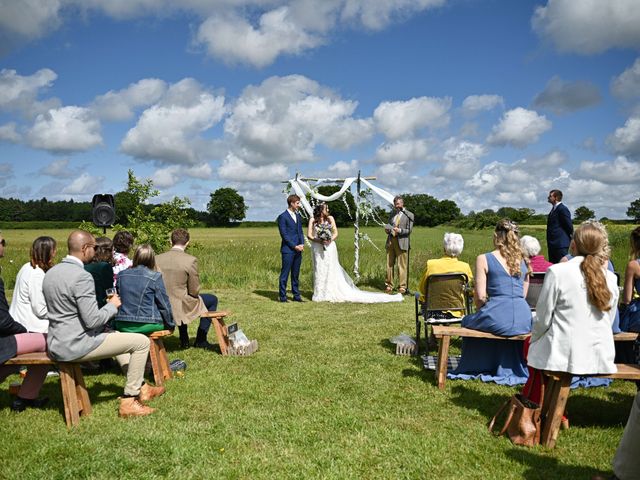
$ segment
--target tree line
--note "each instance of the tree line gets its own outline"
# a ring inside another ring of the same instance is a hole
[[[415,225],[431,227],[447,224],[460,228],[477,229],[492,227],[502,218],[509,218],[518,223],[537,224],[545,224],[547,215],[535,213],[534,209],[524,208],[502,207],[496,210],[488,209],[480,211],[472,211],[464,215],[453,200],[440,200],[428,194],[404,194],[405,207],[414,213]],[[65,222],[83,222],[91,219],[92,206],[90,202],[77,202],[72,199],[53,201],[44,198],[37,200],[24,200],[0,197],[0,222],[25,222],[42,221]],[[239,224],[246,217],[247,207],[243,197],[234,188],[222,187],[211,193],[206,211],[200,211],[191,207],[187,201],[175,207],[181,211],[181,216],[193,224],[212,226],[230,226]],[[160,208],[163,204],[141,204],[135,189],[128,188],[114,195],[116,215],[116,223],[126,227],[130,224],[132,215],[137,209],[139,214],[144,213],[150,221],[167,222],[166,209]],[[351,192],[347,191],[343,199],[332,202],[330,208],[338,226],[353,225],[355,209],[355,201]],[[576,223],[595,218],[594,211],[585,206],[578,206],[574,212],[573,219]],[[635,222],[640,222],[640,198],[632,202],[626,212],[627,216]],[[339,186],[320,186],[317,192],[327,196],[339,190]],[[375,206],[375,216],[385,222],[390,212]],[[130,171],[130,180],[137,180]],[[600,221],[612,221],[603,216]]]

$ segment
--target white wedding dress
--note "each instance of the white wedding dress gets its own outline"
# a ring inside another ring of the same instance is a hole
[[[403,300],[402,294],[391,295],[384,293],[380,293],[363,291],[357,288],[345,270],[341,267],[335,242],[331,242],[324,250],[322,243],[312,242],[313,258],[313,274],[314,290],[312,301],[317,302],[342,302],[365,303],[378,303],[399,302]]]

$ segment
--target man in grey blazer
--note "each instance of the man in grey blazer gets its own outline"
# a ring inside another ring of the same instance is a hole
[[[121,363],[128,364],[126,385],[120,402],[119,413],[120,417],[142,416],[152,413],[156,410],[142,403],[164,393],[164,387],[153,387],[144,383],[144,371],[149,351],[150,341],[145,335],[135,333],[105,332],[105,326],[110,319],[115,316],[121,303],[118,294],[114,295],[102,308],[98,308],[93,277],[84,268],[84,264],[90,262],[95,253],[95,239],[88,231],[76,230],[69,235],[68,242],[69,254],[58,264],[47,271],[43,283],[43,291],[47,305],[49,318],[49,328],[47,338],[48,353],[54,360],[70,362],[85,362],[120,356]]]
[[[385,230],[388,236],[386,244],[387,256],[386,285],[386,293],[392,293],[394,286],[394,268],[397,263],[398,269],[398,289],[399,293],[403,294],[407,292],[408,258],[408,252],[410,247],[409,236],[412,230],[414,219],[414,214],[404,208],[404,199],[400,196],[394,197],[394,209],[385,228]]]

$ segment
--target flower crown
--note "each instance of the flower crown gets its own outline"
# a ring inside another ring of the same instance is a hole
[[[519,235],[519,228],[517,224],[511,220],[505,219],[498,223],[497,230],[507,231],[511,231]]]

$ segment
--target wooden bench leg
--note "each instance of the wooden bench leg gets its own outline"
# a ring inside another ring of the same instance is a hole
[[[572,375],[562,375],[558,378],[550,377],[547,387],[549,394],[544,396],[548,406],[543,408],[547,415],[544,421],[541,438],[541,444],[549,448],[554,448],[556,443],[561,423],[562,417],[565,411],[566,405],[570,391],[570,387]]]
[[[92,412],[92,408],[91,404],[84,380],[80,365],[76,363],[77,364],[73,364],[74,379],[76,392],[76,398],[77,396],[81,416],[89,416]]]
[[[227,329],[223,318],[212,318],[218,342],[219,343],[222,355],[228,355],[229,342],[228,338]]]
[[[448,356],[450,341],[450,336],[446,335],[440,337],[439,345],[438,358],[437,376],[438,388],[442,391],[445,387],[447,372]]]
[[[172,374],[170,368],[166,351],[162,338],[150,338],[150,351],[149,353],[151,361],[155,384],[158,386],[164,385],[164,380],[172,378]]]
[[[59,370],[65,417],[67,428],[71,428],[79,423],[79,410],[78,399],[75,386],[75,375],[73,365],[66,363],[59,363]]]

